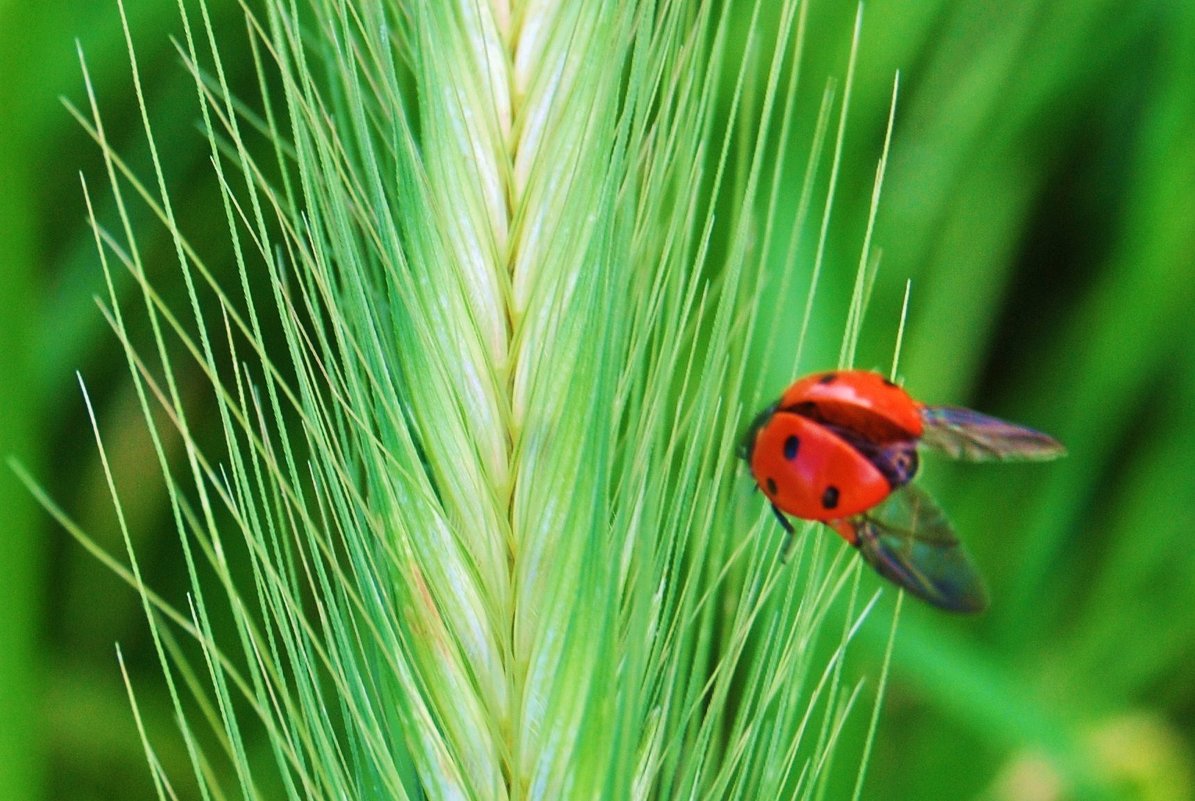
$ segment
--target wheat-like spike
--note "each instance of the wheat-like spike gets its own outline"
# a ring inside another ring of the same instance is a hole
[[[456,0],[383,4],[350,0],[270,0],[244,11],[265,113],[232,95],[215,26],[202,2],[194,20],[184,8],[180,54],[194,80],[237,270],[232,293],[185,236],[172,205],[137,180],[105,139],[98,112],[84,124],[101,145],[121,211],[123,182],[168,228],[187,287],[186,314],[172,307],[148,275],[131,226],[119,236],[94,225],[107,271],[128,270],[156,335],[149,360],[131,340],[124,303],[112,290],[110,319],[127,354],[144,414],[183,439],[188,466],[180,472],[158,448],[180,537],[193,561],[191,614],[175,612],[136,575],[200,790],[211,798],[229,796],[194,730],[211,725],[242,796],[256,799],[277,780],[291,798],[576,799],[671,797],[774,797],[817,786],[857,693],[839,692],[839,671],[852,623],[825,669],[810,657],[825,611],[850,577],[805,546],[784,574],[749,519],[732,450],[750,376],[747,355],[770,318],[802,331],[790,252],[774,284],[766,254],[782,225],[784,162],[806,21],[805,5],[785,0],[774,41],[764,34],[765,0],[627,0]],[[213,454],[203,449],[188,424],[174,376],[184,358],[210,385],[224,439]],[[253,760],[247,720],[266,731],[274,760]],[[206,610],[226,605],[236,636],[220,642]],[[174,686],[185,684],[204,707],[194,721]],[[866,295],[860,280],[850,321],[856,337]],[[176,644],[179,634],[199,641],[201,664]],[[797,214],[804,219],[816,179],[807,175]]]

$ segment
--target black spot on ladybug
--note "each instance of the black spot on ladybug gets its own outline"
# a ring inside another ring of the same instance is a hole
[[[882,378],[882,382],[886,387],[893,388],[897,388],[898,386],[897,384],[887,378]]]
[[[830,372],[824,375],[816,382],[822,385],[827,385],[835,382],[839,377],[837,373]]]
[[[765,480],[766,491],[768,495],[775,495],[777,491],[777,486],[774,480],[770,477]]]
[[[791,435],[784,441],[784,458],[790,461],[796,458],[799,448],[799,439],[796,435]]]
[[[825,490],[822,497],[822,506],[826,509],[833,509],[838,505],[839,497],[839,489],[831,484]]]

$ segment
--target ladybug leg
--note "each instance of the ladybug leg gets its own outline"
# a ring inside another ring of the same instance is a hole
[[[786,534],[785,540],[779,557],[782,564],[786,564],[791,556],[792,551],[795,544],[795,536],[791,528]]]
[[[771,508],[775,516],[782,527],[790,536],[794,533],[794,529],[792,525],[781,511],[775,504],[771,504]]]
[[[771,509],[782,527],[786,533],[785,541],[781,551],[780,557],[781,563],[786,563],[790,556],[795,540],[794,529],[791,523],[775,504],[771,504]]]

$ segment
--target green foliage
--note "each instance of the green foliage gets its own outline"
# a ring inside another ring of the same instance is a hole
[[[787,576],[776,559],[777,539],[757,536],[764,511],[735,488],[733,446],[744,404],[758,404],[741,356],[752,341],[752,311],[784,302],[764,289],[795,270],[764,271],[752,238],[759,220],[777,217],[778,140],[771,118],[790,119],[806,20],[785,4],[774,43],[747,36],[741,66],[726,60],[736,6],[647,8],[574,4],[509,18],[473,7],[322,7],[305,21],[280,2],[246,18],[260,88],[259,110],[231,92],[211,15],[183,16],[182,56],[194,77],[235,265],[235,281],[221,280],[174,204],[133,41],[128,46],[154,180],[146,185],[113,148],[93,93],[88,114],[74,112],[103,152],[116,218],[103,224],[85,188],[108,288],[103,310],[122,345],[162,476],[189,586],[185,609],[146,583],[102,422],[95,433],[130,567],[116,569],[139,592],[191,774],[185,779],[161,762],[157,737],[141,724],[137,682],[128,685],[158,796],[195,784],[200,797],[271,797],[598,798],[639,796],[816,797],[824,791],[843,724],[862,695],[842,679],[843,658],[863,615],[852,587],[838,641],[824,661],[817,650],[830,606],[845,584],[841,550],[827,571],[818,539]],[[130,212],[135,199],[166,227],[184,291],[174,299],[160,292]],[[183,381],[196,371],[218,413],[217,437],[205,440],[186,399]],[[870,261],[864,246],[846,352],[853,350]],[[92,551],[97,544],[42,495],[47,508]],[[840,161],[847,104],[841,106],[833,170]],[[126,298],[117,282],[127,272],[135,291]],[[829,231],[830,180],[820,243]],[[823,245],[808,279],[812,299]]]
[[[1187,543],[1193,420],[1192,297],[1195,14],[1182,3],[868,3],[852,76],[847,78],[855,5],[828,0],[804,5],[734,2],[707,9],[580,3],[553,13],[521,5],[507,22],[486,27],[473,4],[400,13],[371,6],[255,4],[256,29],[235,5],[211,4],[211,34],[195,6],[187,35],[172,3],[128,3],[146,119],[130,104],[127,46],[114,8],[74,9],[75,17],[0,5],[4,87],[4,328],[3,445],[33,471],[75,533],[117,553],[126,532],[142,579],[28,526],[28,491],[4,477],[7,630],[0,680],[8,733],[44,719],[45,757],[36,737],[0,739],[0,798],[38,797],[38,765],[50,764],[47,797],[146,797],[167,778],[180,797],[344,794],[387,798],[475,787],[475,797],[514,795],[1018,799],[1191,797],[1192,593]],[[909,277],[908,325],[899,368],[906,385],[925,401],[964,404],[1057,433],[1072,454],[1058,465],[966,467],[925,460],[925,478],[992,585],[992,612],[965,623],[904,602],[893,638],[894,593],[886,590],[864,623],[855,624],[878,584],[830,534],[809,528],[790,566],[775,564],[780,537],[730,457],[739,422],[798,372],[839,362],[886,368]],[[71,38],[79,32],[104,129],[100,149],[47,98],[62,91],[82,108]],[[873,232],[869,213],[895,69],[903,74],[888,170]],[[81,366],[107,461],[95,455],[71,373]],[[103,283],[75,172],[83,168],[111,284]],[[117,638],[139,716],[135,727],[111,657]],[[146,588],[152,638],[133,594],[106,570]],[[46,652],[34,649],[38,597],[47,598]],[[124,203],[109,198],[101,158],[112,164]],[[867,709],[885,678],[889,690],[878,718]],[[112,516],[108,469],[123,519]]]

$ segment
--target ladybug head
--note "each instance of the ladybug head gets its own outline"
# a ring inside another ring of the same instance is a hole
[[[736,450],[736,455],[750,464],[757,433],[768,421],[773,416],[778,404],[772,404],[756,415],[749,426],[740,437]]]

